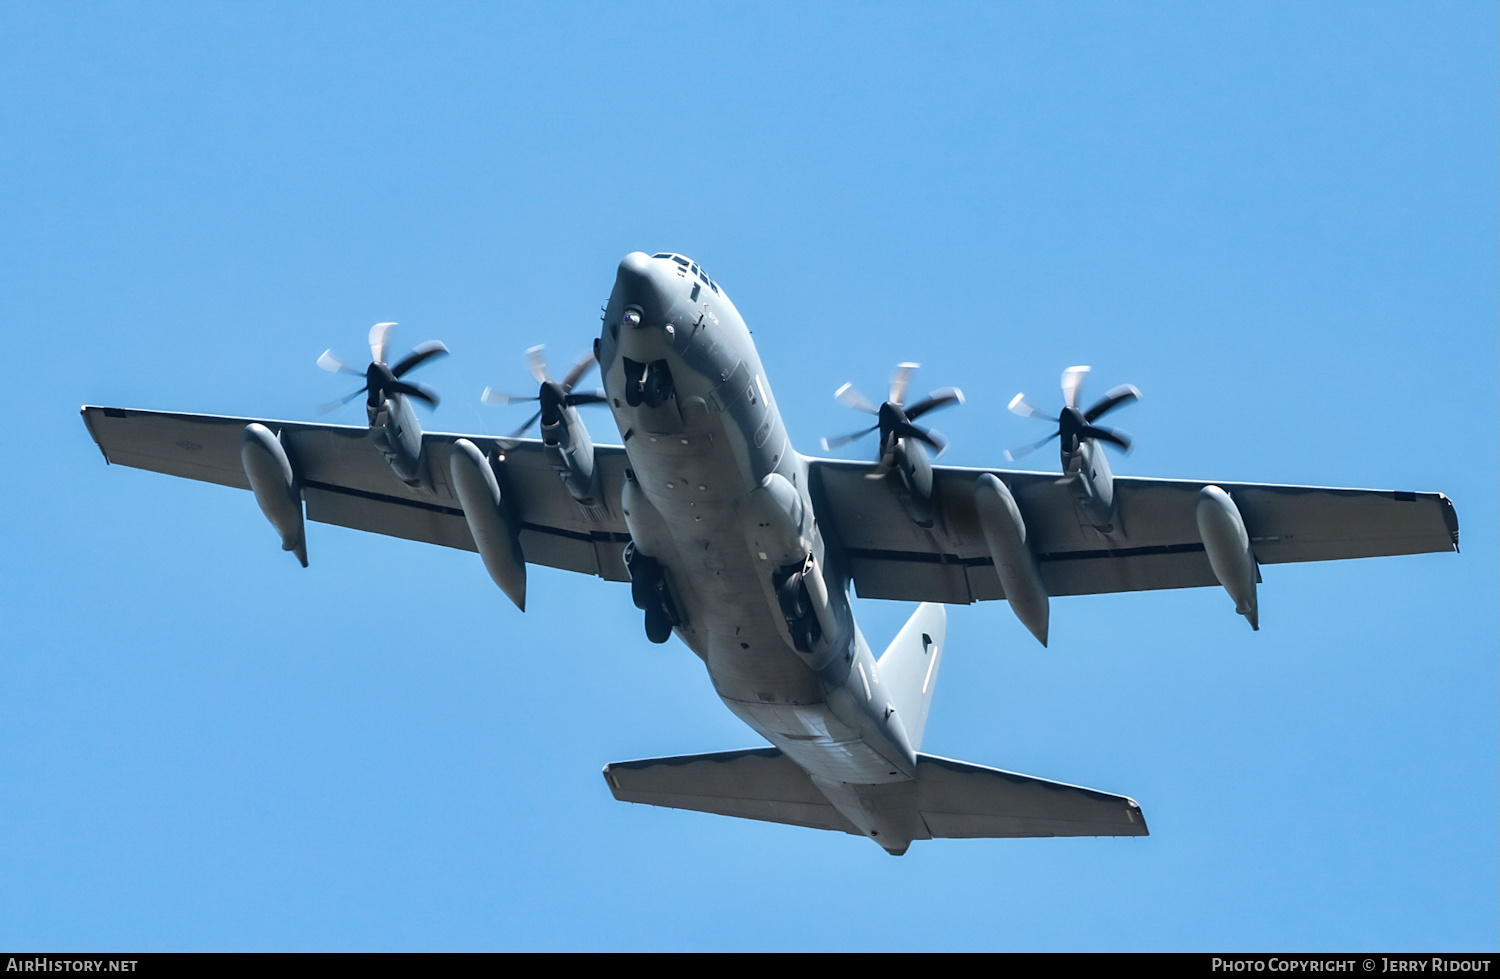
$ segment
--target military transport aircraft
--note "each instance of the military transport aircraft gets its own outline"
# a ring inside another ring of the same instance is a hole
[[[529,354],[538,394],[524,399],[487,390],[489,404],[536,400],[536,415],[512,437],[423,433],[410,402],[438,403],[435,393],[402,378],[447,349],[433,341],[387,366],[388,323],[371,330],[371,364],[359,371],[325,352],[319,365],[363,378],[369,425],[358,427],[90,406],[81,415],[108,462],[250,489],[286,548],[307,564],[306,519],[477,552],[497,586],[524,611],[528,562],[629,583],[649,640],[664,643],[673,632],[702,659],[722,701],[772,747],[614,763],[603,774],[616,799],[833,830],[868,837],[893,855],[929,838],[1146,835],[1143,812],[1130,798],[924,754],[919,750],[945,644],[945,605],[1003,599],[1040,642],[1047,643],[1050,596],[1220,585],[1255,629],[1261,565],[1458,549],[1456,512],[1443,494],[1113,477],[1101,446],[1129,447],[1128,437],[1094,423],[1139,395],[1126,384],[1084,410],[1078,396],[1087,367],[1063,374],[1064,406],[1052,417],[1017,395],[1011,410],[1048,419],[1058,428],[1027,451],[1058,438],[1063,475],[933,464],[942,438],[915,423],[928,413],[963,400],[952,388],[906,403],[914,365],[899,366],[886,400],[877,406],[846,384],[836,397],[875,416],[872,427],[825,443],[826,448],[878,434],[875,462],[812,459],[793,450],[748,329],[721,286],[684,255],[633,252],[621,260],[592,355],[553,381],[538,349]],[[860,596],[922,603],[878,658],[851,617],[850,583]],[[598,404],[613,412],[621,445],[594,445],[578,409]],[[603,375],[603,392],[574,390],[595,363]],[[520,437],[539,420],[541,439]]]

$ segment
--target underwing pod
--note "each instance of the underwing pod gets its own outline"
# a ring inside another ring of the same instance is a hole
[[[521,611],[525,610],[526,586],[526,569],[524,555],[520,546],[516,521],[501,493],[494,473],[483,453],[468,439],[458,439],[453,443],[450,461],[450,476],[477,549],[491,578]]]
[[[1257,566],[1241,514],[1229,494],[1216,485],[1207,485],[1198,494],[1195,513],[1198,529],[1215,576],[1236,603],[1236,613],[1245,616],[1254,630],[1258,631]]]
[[[244,428],[241,441],[241,459],[245,473],[260,509],[281,537],[283,550],[294,552],[303,567],[308,566],[301,494],[294,468],[278,436],[259,423],[251,423]]]
[[[1009,605],[1017,617],[1045,647],[1048,640],[1050,602],[1033,554],[1028,544],[1025,524],[1014,498],[1004,483],[991,473],[979,476],[975,486],[975,504],[982,532]]]

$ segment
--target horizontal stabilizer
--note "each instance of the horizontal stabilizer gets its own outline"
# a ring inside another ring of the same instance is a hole
[[[932,838],[1092,836],[1149,836],[1140,807],[1128,797],[928,755],[918,755],[918,808]]]
[[[603,773],[617,800],[726,815],[863,835],[833,808],[801,768],[774,747],[761,748],[613,763],[606,766]]]
[[[910,782],[851,786],[865,808],[879,810],[889,823],[911,827],[911,839],[1083,836],[1143,836],[1149,834],[1138,804],[1126,797],[919,753],[915,791]],[[806,773],[777,749],[765,748],[613,763],[603,771],[617,800],[721,814],[864,835],[835,809]]]

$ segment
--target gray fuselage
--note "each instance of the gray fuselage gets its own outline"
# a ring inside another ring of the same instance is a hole
[[[718,695],[735,714],[819,780],[867,784],[910,779],[915,773],[915,752],[881,685],[876,663],[850,612],[846,566],[838,545],[819,528],[806,461],[792,448],[747,326],[724,292],[687,258],[634,252],[623,259],[605,312],[598,356],[605,387],[631,466],[622,502],[635,549],[658,562],[679,618],[674,632],[703,659]],[[806,605],[815,640],[794,640],[782,586],[799,570]]]

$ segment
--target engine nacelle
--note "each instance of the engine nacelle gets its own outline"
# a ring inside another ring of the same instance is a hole
[[[450,459],[450,476],[478,551],[492,579],[520,610],[525,611],[526,567],[518,536],[518,525],[508,504],[502,497],[494,472],[484,454],[468,439],[459,439],[453,443]]]
[[[1216,485],[1203,487],[1198,496],[1195,511],[1197,525],[1215,576],[1236,603],[1236,612],[1246,617],[1254,630],[1258,631],[1257,565],[1241,514],[1229,494]]]
[[[383,399],[379,405],[367,407],[370,439],[398,477],[412,487],[424,484],[423,457],[423,434],[409,399],[403,395]]]
[[[1090,524],[1101,533],[1113,533],[1116,515],[1112,473],[1102,447],[1095,440],[1083,440],[1075,452],[1063,455],[1064,480],[1068,483],[1071,493]]]
[[[241,454],[243,467],[260,509],[282,538],[283,549],[294,553],[304,568],[308,566],[305,537],[305,528],[299,480],[288,456],[278,436],[259,423],[252,423],[246,426],[242,435]]]
[[[592,440],[576,408],[564,406],[560,409],[559,421],[549,426],[544,422],[541,429],[544,451],[553,469],[558,475],[570,496],[582,506],[594,506],[599,497],[599,493]]]
[[[910,438],[904,438],[897,441],[895,471],[902,485],[897,490],[898,498],[907,515],[916,525],[926,528],[933,526],[935,517],[932,501],[933,489],[933,479],[931,463],[925,447],[920,441]]]

